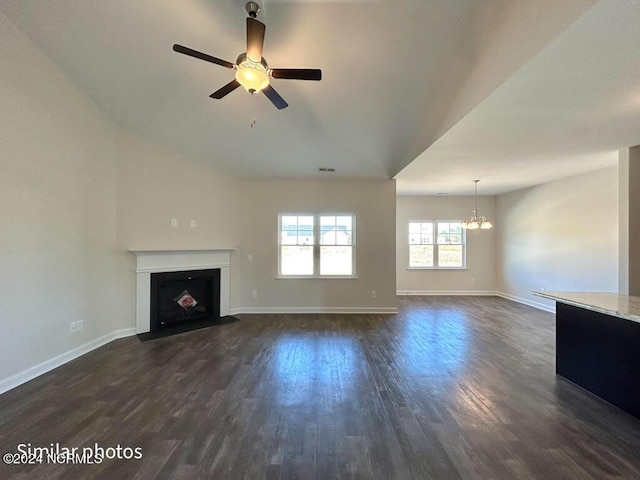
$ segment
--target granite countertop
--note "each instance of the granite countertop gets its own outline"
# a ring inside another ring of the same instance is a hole
[[[614,316],[626,319],[640,323],[640,297],[619,294],[606,292],[569,292],[547,291],[534,291],[534,295],[550,299],[559,302]]]

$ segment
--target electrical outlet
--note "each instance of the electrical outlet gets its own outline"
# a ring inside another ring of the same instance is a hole
[[[371,298],[376,298],[377,294],[375,290],[372,290],[370,294]]]
[[[171,227],[177,227],[178,223],[177,224],[177,219],[171,219]]]
[[[248,254],[247,259],[249,261],[253,261],[253,256],[252,254]]]
[[[475,278],[471,278],[470,282],[472,283],[470,284],[475,284]]]
[[[83,329],[83,320],[79,319],[81,320],[77,320],[76,325],[76,330],[79,331]]]
[[[257,299],[258,297],[258,292],[256,291],[252,291],[252,298]]]
[[[196,227],[196,222],[195,220],[191,220],[190,223],[190,227]]]
[[[69,325],[69,332],[71,333],[75,333],[77,330],[77,326],[76,322],[71,322]]]

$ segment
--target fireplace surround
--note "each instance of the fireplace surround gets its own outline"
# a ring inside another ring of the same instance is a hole
[[[209,250],[138,250],[132,251],[136,256],[136,334],[151,332],[151,300],[152,288],[151,275],[157,273],[180,272],[190,272],[219,269],[219,290],[220,294],[219,311],[219,317],[229,315],[230,303],[230,270],[231,264],[230,260],[232,249],[213,249]]]

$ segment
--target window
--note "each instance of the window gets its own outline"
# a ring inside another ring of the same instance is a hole
[[[354,264],[355,259],[354,250],[354,232],[355,216],[351,214],[279,214],[279,276],[304,276],[308,277],[337,276],[353,276],[355,271]]]
[[[423,221],[409,223],[409,268],[465,268],[465,232],[461,227],[461,221]]]

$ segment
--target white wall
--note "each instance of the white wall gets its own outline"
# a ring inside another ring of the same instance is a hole
[[[0,14],[0,168],[0,327],[1,331],[0,390],[11,385],[9,378],[123,327],[122,313],[113,301],[117,280],[115,169],[114,129],[96,105],[87,97],[4,15]],[[69,334],[69,322],[84,320],[84,330]]]
[[[242,206],[242,231],[238,244],[241,269],[240,302],[238,306],[245,311],[355,311],[366,310],[389,311],[395,309],[395,180],[316,180],[248,180],[243,183]],[[303,280],[277,279],[278,215],[282,212],[351,212],[356,214],[356,261],[357,279],[307,279]],[[258,292],[257,300],[250,297],[253,290]],[[376,298],[371,298],[371,289],[376,291]],[[253,261],[247,261],[248,254],[253,254]]]
[[[498,260],[497,265],[497,287],[499,292],[531,304],[550,308],[554,303],[534,296],[530,292],[544,288],[549,291],[618,291],[618,170],[616,166],[605,169],[502,195],[497,198],[497,213],[496,224]]]
[[[474,207],[474,198],[469,196],[450,197],[446,196],[399,196],[397,200],[396,232],[397,266],[396,264],[397,292],[402,293],[445,294],[495,292],[495,229],[485,230],[467,231],[467,268],[463,270],[409,270],[408,222],[419,220],[464,220],[470,216]],[[495,224],[495,197],[479,196],[478,201],[479,214],[485,216]]]

